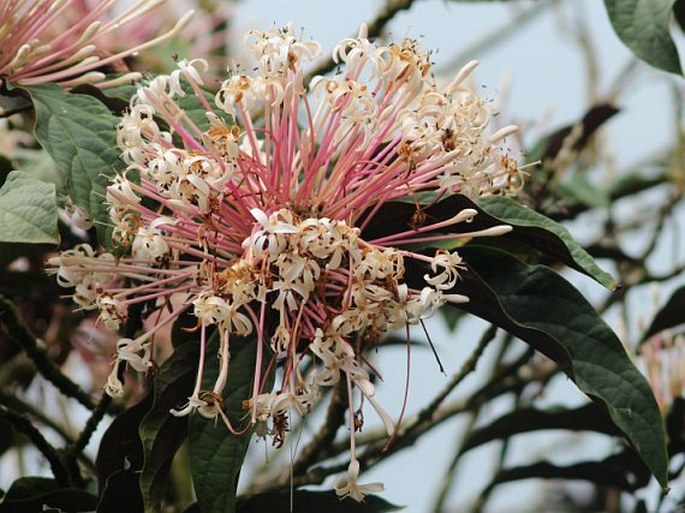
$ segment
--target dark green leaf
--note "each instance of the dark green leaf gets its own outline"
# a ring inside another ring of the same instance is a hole
[[[611,23],[618,36],[633,52],[639,58],[656,67],[674,73],[683,74],[677,49],[670,34],[670,23],[672,16],[672,10],[675,0],[604,0]]]
[[[129,408],[114,419],[103,436],[99,448],[96,461],[100,493],[105,487],[106,481],[111,475],[124,469],[131,468],[135,471],[139,471],[143,464],[143,450],[138,431],[141,420],[151,407],[153,397],[149,395],[137,404]]]
[[[675,5],[674,3],[673,9],[674,17],[681,29],[681,30],[685,31],[685,0],[676,0]]]
[[[666,417],[666,425],[669,442],[669,454],[672,456],[679,453],[685,453],[685,398],[681,397],[675,397]]]
[[[605,410],[596,403],[591,403],[575,409],[559,408],[544,410],[532,408],[521,408],[502,416],[491,423],[468,433],[467,437],[461,448],[462,453],[489,442],[510,437],[514,435],[539,430],[561,429],[574,431],[589,430],[607,434],[620,436],[622,434],[611,421]]]
[[[5,500],[19,500],[41,495],[57,490],[61,488],[60,484],[55,480],[51,478],[29,476],[20,478],[13,482],[5,496]]]
[[[85,210],[96,224],[101,242],[109,243],[106,226],[109,221],[107,206],[104,201],[106,188],[116,171],[123,168],[123,163],[119,158],[120,153],[116,143],[116,126],[118,121],[102,103],[92,96],[68,93],[58,86],[48,84],[25,87],[33,99],[37,119],[35,130],[36,138],[56,162],[60,171],[66,174],[68,191],[75,204]]]
[[[138,88],[134,85],[128,84],[115,88],[103,90],[90,84],[86,85],[81,85],[71,90],[71,93],[82,94],[94,97],[101,103],[107,107],[112,114],[119,116],[123,115],[125,111],[129,110],[130,98]]]
[[[13,91],[11,92],[3,92],[0,96],[0,118],[8,117],[16,113],[25,111],[31,109],[31,102],[23,95]]]
[[[666,488],[667,476],[666,442],[662,419],[655,399],[649,385],[633,364],[620,341],[593,308],[574,287],[546,266],[529,266],[503,252],[487,249],[472,247],[463,249],[463,255],[469,268],[453,291],[468,295],[471,301],[459,307],[504,329],[528,343],[555,361],[583,392],[606,407],[612,419],[633,445],[662,485]]]
[[[143,466],[143,447],[138,432],[141,420],[151,407],[153,397],[149,395],[140,402],[116,417],[105,433],[99,447],[96,463],[96,467],[98,475],[100,499],[97,508],[97,513],[117,513],[123,511],[142,511],[143,503],[139,479],[139,475]]]
[[[117,471],[108,477],[104,488],[101,493],[100,500],[97,506],[96,513],[112,513],[133,512],[138,513],[143,511],[143,504],[139,486],[139,478],[138,471],[134,471],[130,466]]]
[[[239,498],[238,503],[237,513],[260,513],[264,512],[275,513],[307,512],[346,513],[381,513],[401,510],[403,508],[389,503],[380,497],[370,495],[365,497],[363,502],[359,503],[351,499],[341,500],[334,491],[317,492],[304,490],[289,491],[268,493],[247,498]]]
[[[234,513],[237,481],[251,435],[251,430],[241,436],[236,436],[230,432],[220,419],[216,422],[195,414],[189,418],[189,445],[191,469],[195,490],[202,513]],[[256,347],[256,340],[233,338],[231,342],[231,352],[230,367],[224,400],[226,405],[226,415],[236,430],[242,429],[247,421],[242,402],[250,397],[255,373]],[[216,354],[218,346],[218,336],[214,335],[208,349],[203,384],[206,389],[211,389],[218,374],[219,360],[211,355]]]
[[[190,86],[184,84],[184,90],[188,93],[183,97],[179,97],[177,101],[179,105],[193,123],[203,131],[209,129],[209,122],[206,115],[207,110],[201,101],[192,90]],[[215,105],[214,100],[214,93],[207,91],[203,91],[204,97],[211,106]],[[214,109],[217,116],[224,119],[229,123],[231,118],[219,109]]]
[[[15,435],[15,431],[13,428],[11,423],[4,420],[5,419],[0,419],[0,457],[10,448],[17,442]]]
[[[178,449],[187,436],[188,417],[176,417],[170,414],[170,409],[182,406],[190,396],[197,371],[197,361],[199,353],[199,345],[191,342],[180,345],[161,367],[154,381],[154,404],[141,423],[139,431],[143,443],[145,458],[140,480],[146,511],[156,511],[164,499],[170,466]]]
[[[46,511],[62,511],[66,513],[92,512],[95,508],[98,499],[93,495],[82,490],[70,488],[62,488],[52,479],[33,477],[27,477],[15,481],[5,495],[0,506],[0,513],[34,513]]]
[[[658,311],[644,335],[643,342],[659,332],[676,327],[685,323],[685,286],[677,289],[668,300],[665,306]]]
[[[107,88],[103,93],[106,98],[114,100],[114,104],[108,104],[109,99],[102,102],[110,107],[110,110],[115,111],[119,108],[130,103],[130,100],[137,91],[139,84],[123,84],[119,86]]]
[[[0,187],[2,187],[10,172],[14,170],[14,165],[12,161],[8,159],[5,155],[0,155]]]
[[[59,243],[59,237],[57,226],[58,217],[55,185],[40,181],[21,171],[11,171],[0,191],[0,242],[17,243]]]
[[[588,275],[607,288],[613,290],[616,286],[616,281],[611,275],[600,268],[593,259],[579,244],[574,241],[571,235],[565,227],[510,198],[504,197],[492,197],[479,200],[478,204],[485,212],[502,222],[513,226],[514,230],[503,237],[493,238],[492,242],[499,247],[506,248],[509,242],[524,242],[547,256],[550,256],[576,270]]]

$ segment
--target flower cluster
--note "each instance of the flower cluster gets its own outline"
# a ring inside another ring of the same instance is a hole
[[[348,388],[352,456],[347,478],[339,482],[338,493],[359,500],[378,485],[357,485],[359,465],[354,448],[357,408],[355,395],[373,406],[391,435],[394,422],[378,403],[363,351],[378,344],[387,331],[418,323],[446,302],[465,302],[469,298],[451,293],[463,266],[457,251],[412,252],[413,244],[504,234],[510,226],[455,233],[454,226],[469,222],[478,212],[466,208],[447,220],[411,223],[380,237],[364,237],[365,231],[385,204],[403,198],[417,200],[421,192],[440,198],[459,193],[475,197],[499,193],[512,187],[512,165],[496,143],[514,130],[511,126],[489,134],[487,104],[461,82],[475,66],[470,62],[445,89],[438,88],[430,73],[430,56],[413,40],[382,47],[368,40],[363,27],[358,38],[343,40],[333,52],[342,69],[333,77],[317,77],[307,86],[302,66],[320,55],[319,43],[302,40],[291,27],[249,32],[245,43],[258,62],[252,73],[233,69],[212,101],[202,91],[205,61],[181,61],[173,74],[156,77],[138,91],[119,127],[119,145],[128,170],[115,178],[106,192],[114,244],[125,256],[118,258],[83,245],[50,261],[62,285],[76,287],[75,300],[84,308],[97,309],[103,322],[115,328],[126,318],[128,306],[143,302],[161,307],[157,325],[136,339],[122,339],[106,392],[121,395],[120,364],[144,372],[151,364],[153,334],[188,310],[196,317],[200,358],[195,387],[187,402],[171,412],[177,416],[196,412],[208,418],[220,417],[236,432],[224,413],[222,398],[228,377],[231,341],[238,337],[255,337],[256,362],[251,397],[243,404],[250,425],[282,442],[289,412],[307,413],[321,395],[321,388],[341,384]],[[218,332],[220,371],[212,390],[201,389],[209,331]],[[426,268],[424,284],[417,289],[405,281],[407,260],[417,261]],[[283,361],[283,372],[273,390],[264,388],[263,369],[276,360]],[[203,117],[193,116],[180,105],[189,99],[202,107]]]
[[[653,390],[661,411],[665,413],[672,405],[675,399],[685,394],[685,370],[682,364],[685,354],[685,338],[681,335],[674,335],[668,331],[655,334],[645,341],[640,347],[640,355],[645,372]]]
[[[104,66],[122,63],[123,59],[155,45],[173,36],[188,22],[191,12],[182,17],[171,30],[157,37],[150,35],[148,39],[133,44],[126,37],[127,48],[112,52],[106,38],[121,37],[123,31],[160,4],[159,0],[138,0],[134,2],[122,2],[118,0],[104,0],[96,2],[68,0],[6,0],[0,10],[0,39],[2,46],[0,53],[0,85],[6,80],[15,85],[28,85],[53,82],[69,87],[85,83],[96,84],[101,87],[117,85],[139,79],[140,73],[127,73],[113,80],[107,80],[102,70]]]

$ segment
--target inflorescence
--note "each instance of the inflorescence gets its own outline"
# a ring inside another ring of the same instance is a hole
[[[462,83],[476,65],[470,62],[445,89],[435,85],[429,56],[414,39],[382,46],[368,40],[363,26],[357,38],[344,39],[332,52],[340,68],[333,77],[316,77],[307,85],[302,65],[321,54],[320,44],[302,39],[290,27],[249,32],[245,42],[259,63],[252,72],[232,68],[213,101],[203,91],[204,60],[179,61],[177,70],[141,85],[119,127],[118,143],[128,168],[109,185],[106,198],[117,256],[83,244],[49,261],[61,286],[75,287],[74,299],[84,310],[98,310],[101,323],[116,331],[126,320],[130,306],[144,302],[159,308],[155,325],[136,338],[122,338],[117,345],[117,358],[105,389],[112,396],[123,395],[122,364],[144,374],[152,367],[154,334],[186,312],[195,316],[199,354],[194,390],[186,402],[170,412],[178,417],[195,412],[207,418],[221,418],[233,432],[241,432],[226,417],[222,400],[230,368],[231,343],[238,337],[255,337],[256,360],[251,396],[244,404],[247,425],[282,441],[289,413],[307,414],[321,396],[321,389],[342,382],[349,391],[351,460],[347,475],[337,483],[338,494],[362,501],[364,494],[380,490],[381,484],[359,485],[354,442],[356,399],[371,404],[391,435],[396,426],[377,400],[364,350],[377,345],[384,333],[418,323],[446,302],[464,303],[469,298],[451,292],[464,265],[457,251],[441,249],[428,254],[411,250],[414,244],[503,234],[511,229],[506,225],[469,233],[449,234],[449,227],[470,221],[478,212],[468,208],[443,221],[396,227],[393,234],[366,239],[363,232],[385,203],[425,192],[440,198],[459,193],[474,198],[508,191],[512,186],[512,163],[496,144],[516,128],[508,126],[490,135],[487,127],[490,115],[485,102]],[[220,372],[211,391],[202,388],[210,332],[218,333]],[[423,262],[427,270],[422,288],[411,287],[404,279],[407,258]],[[179,103],[193,95],[202,106],[204,118],[193,117]],[[284,366],[273,389],[266,389],[267,375],[277,358]]]

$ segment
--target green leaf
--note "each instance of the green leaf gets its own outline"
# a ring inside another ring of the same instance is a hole
[[[61,485],[55,480],[51,478],[32,476],[27,476],[20,478],[13,482],[5,496],[5,500],[19,500],[41,495],[61,489]]]
[[[662,331],[676,327],[685,324],[685,286],[677,289],[671,296],[664,307],[659,310],[652,321],[649,327],[645,333],[642,340],[645,341],[654,335]]]
[[[685,0],[676,0],[676,1],[673,7],[674,18],[682,30],[685,31]]]
[[[510,198],[497,196],[480,199],[477,204],[488,214],[504,223],[512,225],[514,229],[500,241],[493,238],[492,243],[506,247],[509,241],[513,242],[522,241],[532,246],[544,254],[550,256],[591,277],[608,289],[613,290],[616,286],[616,281],[610,274],[602,270],[588,253],[575,241],[564,226],[529,208]]]
[[[139,512],[143,510],[143,503],[139,487],[138,472],[129,466],[115,472],[107,478],[105,487],[101,492],[100,499],[97,506],[96,513],[120,513],[124,511]]]
[[[459,307],[506,330],[550,357],[576,384],[580,390],[606,407],[613,421],[632,444],[663,487],[667,486],[667,461],[665,432],[658,406],[648,383],[635,367],[620,341],[593,308],[573,286],[549,268],[539,265],[529,266],[504,252],[488,249],[472,247],[463,249],[463,255],[469,268],[453,291],[470,296],[470,302]]]
[[[129,109],[131,96],[137,91],[137,86],[133,84],[126,84],[104,90],[89,84],[84,84],[71,89],[71,92],[91,96],[107,107],[110,112],[117,116],[121,116]]]
[[[143,468],[140,477],[140,484],[146,511],[157,511],[164,499],[169,472],[172,461],[178,449],[187,436],[188,426],[188,417],[176,417],[170,414],[170,409],[181,407],[191,393],[197,369],[199,346],[195,341],[178,346],[171,357],[164,362],[154,380],[154,404],[142,421],[139,430],[145,456]]]
[[[672,73],[683,74],[677,49],[670,34],[670,24],[672,16],[672,11],[675,0],[604,0],[611,23],[619,38],[632,50],[635,55],[653,66]]]
[[[9,449],[17,443],[16,433],[11,423],[6,421],[7,420],[0,419],[0,457]]]
[[[110,240],[106,226],[109,221],[107,206],[104,201],[106,188],[112,177],[125,165],[119,158],[120,152],[116,144],[117,134],[116,127],[118,120],[102,103],[92,96],[67,93],[60,87],[50,84],[25,87],[31,96],[36,110],[35,135],[42,146],[52,156],[61,172],[67,176],[67,189],[75,204],[85,210],[96,224],[101,241],[105,243]]]
[[[681,397],[675,397],[668,412],[665,422],[669,441],[669,455],[673,456],[674,454],[685,453],[685,398]]]
[[[590,403],[581,407],[573,409],[563,408],[556,408],[545,410],[541,410],[533,408],[521,408],[500,417],[489,424],[469,432],[461,448],[462,454],[476,447],[496,440],[508,438],[514,435],[539,430],[559,429],[576,431],[587,430],[613,435],[621,434],[602,408],[596,403]]]
[[[8,117],[16,113],[25,111],[31,109],[31,102],[24,96],[14,91],[8,93],[4,91],[0,96],[0,118]]]
[[[33,513],[45,511],[83,512],[94,510],[97,504],[97,497],[83,490],[72,488],[62,488],[52,479],[36,477],[24,477],[14,482],[3,498],[0,508],[0,513]]]
[[[149,394],[143,400],[118,415],[106,430],[99,445],[98,451],[95,463],[98,477],[98,486],[101,495],[106,486],[107,480],[113,475],[123,470],[130,470],[134,472],[139,472],[143,465],[143,455],[141,442],[138,431],[141,420],[150,408],[153,400]],[[139,490],[136,483],[134,492],[138,495]]]
[[[251,435],[251,429],[241,436],[233,435],[219,418],[216,422],[196,414],[189,417],[189,447],[192,475],[196,494],[202,513],[234,513],[236,506],[236,490],[238,477]],[[251,395],[255,371],[256,351],[256,339],[231,338],[230,366],[224,399],[226,406],[226,415],[236,430],[241,430],[250,419],[246,419],[243,404]],[[218,346],[218,337],[215,333],[208,345],[203,384],[203,388],[211,390],[218,374],[219,360],[215,356]]]
[[[14,159],[17,164],[17,168],[29,175],[43,182],[55,184],[59,203],[61,206],[61,199],[65,194],[65,177],[62,172],[58,169],[53,159],[47,152],[42,149],[17,148],[14,153]]]
[[[11,171],[0,191],[0,242],[23,243],[58,243],[60,239],[57,228],[58,217],[55,185],[40,181],[21,171]]]

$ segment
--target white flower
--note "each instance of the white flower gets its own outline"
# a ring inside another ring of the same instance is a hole
[[[117,175],[114,179],[113,183],[106,188],[106,202],[117,209],[125,210],[128,208],[137,206],[140,203],[141,199],[133,190],[132,183],[123,175]]]
[[[459,270],[463,268],[461,257],[456,252],[450,253],[446,251],[441,251],[436,254],[431,263],[432,272],[437,272],[439,267],[443,269],[442,272],[432,277],[426,274],[423,279],[429,284],[439,290],[448,290],[454,287],[459,277]]]
[[[87,230],[93,227],[93,223],[88,214],[84,209],[76,205],[70,197],[67,197],[65,201],[64,208],[70,224],[74,227],[83,230]]]
[[[226,311],[228,306],[225,300],[218,296],[207,294],[203,294],[199,296],[192,302],[194,306],[194,314],[204,325],[212,325],[224,320]]]
[[[258,208],[254,208],[250,210],[251,214],[263,229],[257,230],[248,238],[243,243],[243,247],[248,249],[254,255],[260,257],[265,251],[271,261],[275,261],[285,249],[287,244],[286,234],[298,233],[298,229],[293,224],[292,214],[289,211],[282,209],[267,216],[265,212]]]
[[[294,31],[292,23],[288,23],[284,29],[273,27],[267,31],[251,30],[245,38],[247,49],[253,53],[259,60],[259,71],[264,78],[270,78],[284,75],[288,69],[297,69],[301,71],[299,61],[310,61],[316,58],[321,52],[321,45],[315,41],[301,41]]]
[[[358,502],[362,502],[365,496],[369,494],[382,492],[385,489],[383,483],[377,482],[365,484],[358,484],[357,479],[359,474],[360,466],[358,460],[353,458],[348,467],[347,475],[339,477],[335,484],[336,494],[342,499],[348,496]]]
[[[142,260],[154,260],[163,256],[169,252],[169,247],[159,227],[163,225],[175,225],[176,221],[167,216],[162,216],[152,221],[147,227],[140,227],[133,241],[131,249],[134,258]]]
[[[339,44],[335,46],[332,53],[332,57],[335,63],[343,62],[346,64],[347,76],[356,77],[360,75],[361,71],[367,63],[372,67],[372,72],[375,76],[383,64],[383,52],[373,43],[367,38],[368,34],[368,28],[366,24],[361,24],[357,38],[345,38]]]
[[[266,95],[266,90],[263,79],[242,74],[236,74],[223,82],[221,87],[215,97],[215,104],[224,111],[232,116],[236,116],[238,111],[237,107],[249,113],[257,106],[263,103]]]
[[[97,297],[95,302],[100,313],[99,319],[104,323],[107,328],[113,331],[118,330],[122,322],[127,319],[127,308],[125,304],[118,300],[107,294],[102,294]]]
[[[104,387],[105,393],[111,397],[116,398],[123,396],[124,392],[123,385],[118,376],[119,366],[119,362],[117,361],[114,366],[108,377],[107,381]]]
[[[89,310],[96,307],[96,303],[98,296],[97,292],[89,285],[82,283],[76,284],[75,291],[73,297],[74,301],[81,307],[87,310]]]
[[[152,366],[152,362],[150,360],[150,344],[139,338],[134,340],[129,338],[122,338],[117,343],[118,360],[125,361],[135,370],[139,372],[145,372]]]
[[[205,402],[200,399],[196,396],[190,396],[187,403],[179,409],[170,409],[169,411],[173,416],[180,417],[188,415],[195,411],[199,408],[207,406]]]
[[[181,97],[186,96],[180,82],[181,76],[187,77],[191,82],[195,82],[199,85],[204,85],[198,68],[202,68],[202,72],[207,72],[209,66],[207,62],[203,59],[196,58],[189,61],[185,59],[179,61],[177,64],[178,69],[174,70],[170,75],[169,82],[169,87],[171,91]]]

